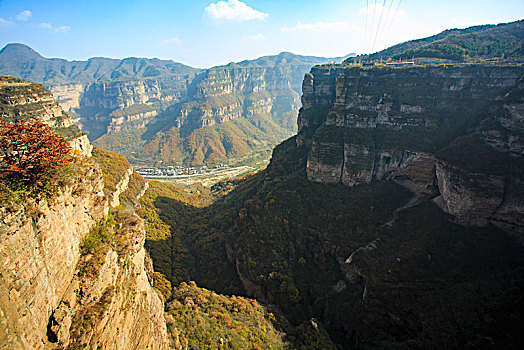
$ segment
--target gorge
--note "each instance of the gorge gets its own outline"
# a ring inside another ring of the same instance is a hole
[[[36,115],[68,140],[79,156],[56,184],[54,196],[27,196],[2,179],[0,219],[0,341],[2,348],[31,349],[90,348],[131,349],[268,348],[279,349],[490,348],[519,349],[524,342],[524,177],[524,99],[523,30],[522,22],[447,31],[435,36],[398,45],[373,55],[350,58],[339,64],[325,63],[304,71],[313,59],[283,54],[202,71],[162,61],[94,59],[78,65],[80,76],[111,72],[112,79],[134,74],[142,79],[156,71],[171,81],[108,82],[106,74],[77,89],[64,68],[54,70],[62,98],[62,106],[80,108],[91,88],[102,93],[110,115],[90,113],[80,117],[82,126],[99,122],[112,130],[94,143],[99,146],[113,142],[136,162],[140,150],[156,161],[210,162],[230,155],[217,144],[206,146],[182,134],[245,131],[247,142],[260,143],[243,123],[257,124],[257,132],[291,129],[292,112],[298,110],[297,133],[275,147],[266,170],[212,185],[184,188],[141,178],[123,155],[91,146],[85,134],[73,123],[77,112],[64,112],[43,86],[12,77],[0,78],[0,114],[8,123]],[[232,134],[222,134],[220,144],[238,145]],[[414,61],[406,64],[391,59],[409,53]],[[188,142],[194,149],[182,152],[177,146]],[[7,46],[0,55],[0,63],[6,61]],[[124,142],[117,135],[137,136]]]
[[[93,58],[86,61],[72,61],[45,58],[27,46],[20,44],[9,44],[0,51],[0,73],[17,76],[33,82],[42,83],[49,89],[65,111],[71,114],[76,125],[82,128],[96,146],[121,153],[134,163],[156,164],[160,161],[165,164],[201,165],[228,162],[261,152],[264,158],[279,141],[291,136],[296,129],[295,123],[300,103],[299,93],[303,76],[313,65],[335,60],[342,61],[345,57],[331,59],[327,58],[295,55],[287,52],[272,56],[205,69],[196,69],[176,62],[156,59],[128,58],[121,60],[102,58]]]

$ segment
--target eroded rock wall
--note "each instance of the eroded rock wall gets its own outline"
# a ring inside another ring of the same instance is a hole
[[[51,316],[48,331],[52,334],[54,343],[67,348],[81,347],[91,349],[168,349],[169,347],[163,304],[149,282],[145,264],[146,253],[144,248],[145,230],[142,221],[136,217],[131,217],[130,225],[117,235],[118,244],[112,246],[105,254],[102,265],[92,266],[96,257],[90,255],[82,256],[74,277],[60,303]]]
[[[0,342],[10,349],[41,349],[47,341],[46,328],[50,316],[54,308],[58,306],[73,277],[80,255],[80,244],[84,236],[96,222],[107,214],[107,202],[103,193],[103,185],[102,176],[98,168],[87,167],[71,180],[71,184],[60,190],[60,194],[50,202],[44,200],[0,208],[0,257],[1,261],[0,306],[2,317]]]
[[[306,171],[309,180],[318,182],[341,183],[350,186],[375,180],[393,180],[420,194],[436,197],[435,201],[458,222],[465,225],[485,225],[493,223],[524,237],[524,204],[518,194],[523,193],[522,185],[524,120],[522,95],[524,67],[520,65],[460,65],[456,66],[418,66],[406,68],[372,67],[314,67],[304,80],[303,87],[302,107],[299,115],[297,144],[309,148]]]
[[[91,156],[92,147],[87,137],[78,127],[74,125],[72,119],[61,107],[49,92],[42,85],[34,83],[29,83],[17,78],[0,75],[0,101],[1,105],[0,110],[0,116],[8,121],[12,121],[36,117],[43,122],[54,128],[69,141],[73,149],[78,151],[86,156]]]
[[[126,168],[109,199],[104,192],[104,183],[99,164],[90,157],[92,148],[84,133],[79,132],[68,138],[74,149],[81,150],[85,157],[78,157],[60,179],[54,183],[56,194],[49,196],[20,196],[16,194],[1,196],[0,221],[0,349],[61,349],[65,348],[114,349],[165,349],[169,347],[162,302],[152,287],[145,266],[146,253],[144,248],[145,232],[142,221],[135,214],[128,214],[110,228],[115,232],[109,243],[100,238],[92,239],[108,215],[109,205],[119,206],[122,193],[128,189],[132,170]],[[41,85],[28,83],[16,78],[0,76],[0,97],[1,116],[9,120],[36,117],[60,131],[72,127],[69,115],[64,112]],[[95,251],[106,249],[102,257],[81,248],[88,238],[95,244]],[[10,183],[2,183],[2,190],[9,190]]]

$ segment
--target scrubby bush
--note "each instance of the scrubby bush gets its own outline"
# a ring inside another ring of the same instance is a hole
[[[51,191],[50,182],[55,177],[60,169],[69,165],[74,159],[69,143],[49,126],[35,118],[13,122],[8,122],[0,117],[0,179],[7,183],[11,189],[19,192],[34,193],[47,192]]]

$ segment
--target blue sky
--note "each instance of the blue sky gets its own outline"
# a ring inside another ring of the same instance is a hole
[[[300,54],[330,57],[342,56],[351,52],[360,53],[373,52],[403,41],[428,36],[450,28],[461,28],[473,25],[514,21],[524,18],[524,0],[440,0],[436,1],[392,0],[211,0],[126,0],[119,1],[103,0],[76,1],[62,0],[0,0],[0,47],[12,42],[26,43],[46,57],[58,57],[70,59],[85,59],[96,56],[119,58],[130,57],[154,57],[173,60],[197,67],[207,67],[288,51]]]

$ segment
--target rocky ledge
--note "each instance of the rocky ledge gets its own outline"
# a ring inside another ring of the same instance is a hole
[[[432,197],[439,206],[463,225],[484,226],[491,223],[508,230],[524,241],[524,202],[521,195],[524,191],[523,113],[524,65],[492,65],[420,66],[397,68],[379,66],[370,68],[354,67],[316,67],[304,78],[302,104],[298,121],[299,129],[297,144],[308,149],[307,176],[310,181],[345,184],[351,186],[376,180],[393,180],[417,193]]]

